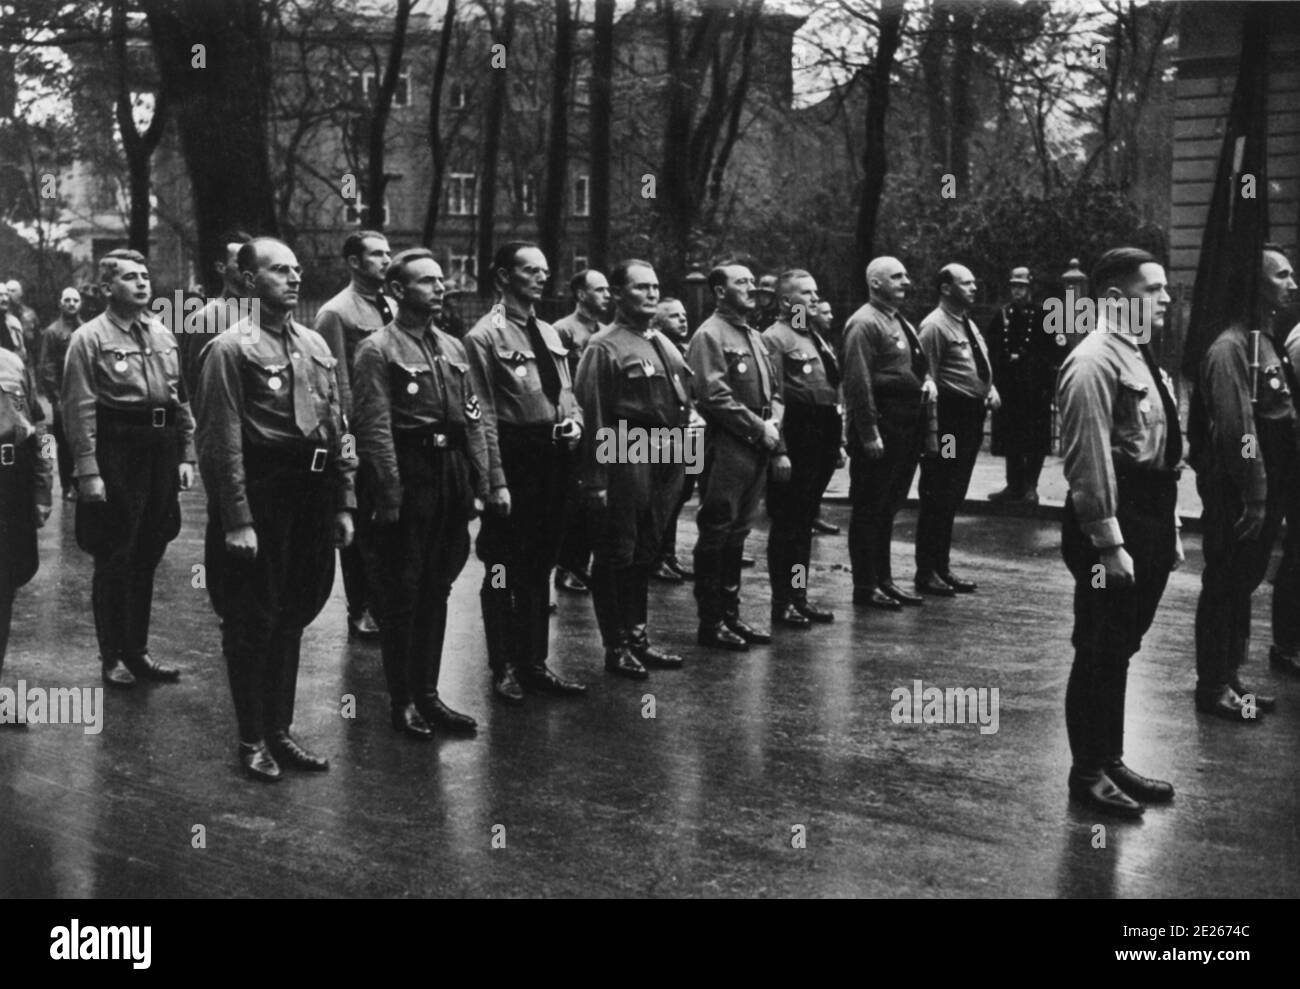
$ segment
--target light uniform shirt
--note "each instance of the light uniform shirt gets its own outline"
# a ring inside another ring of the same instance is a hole
[[[686,359],[693,373],[692,390],[697,409],[710,428],[725,430],[747,444],[761,448],[767,413],[779,426],[784,410],[779,384],[761,336],[738,315],[714,312],[694,333],[687,348]],[[783,438],[774,453],[785,454]]]
[[[16,447],[42,431],[35,424],[42,419],[42,411],[37,400],[35,379],[18,354],[0,348],[0,472],[14,469],[18,459]],[[51,458],[41,455],[39,448],[35,459],[34,496],[37,504],[43,506],[51,505],[52,467]],[[0,538],[0,550],[6,546],[6,540]],[[0,565],[9,565],[10,561],[2,560]],[[0,481],[9,480],[0,476]]]
[[[1155,381],[1141,353],[1136,339],[1130,334],[1112,331],[1103,324],[1087,336],[1064,361],[1058,384],[1062,452],[1070,496],[1081,528],[1098,550],[1121,545],[1124,541],[1117,518],[1117,471],[1125,468],[1164,469],[1168,431],[1164,406]],[[1172,383],[1162,369],[1161,375],[1172,394]]]
[[[799,330],[786,320],[779,319],[762,332],[762,338],[771,355],[774,373],[778,381],[778,389],[786,405],[837,406],[839,390],[829,381],[826,368],[814,339],[807,329]]]
[[[847,418],[862,441],[868,442],[876,432],[880,419],[879,399],[901,399],[920,407],[922,386],[932,379],[927,360],[913,329],[897,311],[869,301],[850,317],[845,327],[842,366],[842,385]]]
[[[919,339],[939,391],[976,399],[988,398],[992,383],[988,350],[983,338],[973,321],[956,316],[939,306],[926,316],[919,327]],[[977,348],[982,359],[986,374],[981,378],[976,353]]]
[[[195,461],[195,426],[189,403],[181,384],[178,349],[174,335],[146,311],[128,325],[108,310],[75,330],[68,348],[61,391],[62,418],[78,478],[100,474],[96,456],[96,405],[122,411],[146,412],[153,409],[173,409],[182,447],[180,459],[186,463]]]

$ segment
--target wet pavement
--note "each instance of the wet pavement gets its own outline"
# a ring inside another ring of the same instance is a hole
[[[691,586],[652,586],[651,618],[658,641],[686,655],[687,667],[634,684],[604,674],[589,599],[564,595],[553,625],[554,665],[592,685],[580,701],[530,697],[524,708],[504,708],[491,699],[477,595],[482,569],[473,558],[455,587],[442,691],[449,704],[480,719],[477,738],[414,743],[392,732],[376,646],[347,644],[341,584],[305,638],[295,731],[334,763],[326,776],[292,775],[273,787],[247,781],[237,772],[233,716],[214,616],[190,569],[202,561],[200,493],[183,495],[184,527],[159,569],[152,652],[184,668],[182,683],[106,695],[103,732],[91,736],[73,724],[0,732],[0,895],[45,897],[462,896],[1294,897],[1300,892],[1300,773],[1300,682],[1278,683],[1266,667],[1268,594],[1258,593],[1249,683],[1280,695],[1279,711],[1256,726],[1231,726],[1194,715],[1192,620],[1200,572],[1199,537],[1188,537],[1189,567],[1174,575],[1154,627],[1130,672],[1127,761],[1138,770],[1174,781],[1178,799],[1135,824],[1098,820],[1067,805],[1064,783],[1069,761],[1062,711],[1070,660],[1070,589],[1054,524],[1014,518],[961,517],[957,529],[953,568],[980,582],[979,593],[894,614],[853,608],[844,536],[816,538],[811,596],[838,611],[833,626],[788,632],[746,654],[707,653],[695,647]],[[42,571],[19,595],[3,686],[98,686],[89,598],[89,560],[74,547],[70,506],[63,504],[41,535]],[[979,724],[894,724],[891,692],[921,679],[925,686],[999,688],[997,732],[981,733]],[[914,515],[907,512],[895,546],[895,574],[910,580]],[[747,617],[766,621],[766,580],[750,569],[745,594]],[[829,503],[827,517],[846,526],[847,507]],[[685,547],[694,541],[691,510],[680,528]],[[749,543],[762,567],[765,533]],[[341,716],[345,695],[355,697],[355,718]]]

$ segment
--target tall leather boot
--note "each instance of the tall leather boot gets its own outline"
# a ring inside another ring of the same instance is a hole
[[[625,619],[631,653],[644,665],[668,669],[678,669],[684,664],[681,657],[650,645],[647,632],[649,571],[645,567],[635,565],[623,572]]]
[[[629,649],[629,631],[626,618],[627,608],[627,589],[624,577],[626,570],[613,568],[603,561],[592,566],[592,583],[590,587],[605,650],[605,670],[612,674],[632,679],[644,679],[649,675]]]
[[[497,588],[490,585],[490,576],[485,578],[480,594],[482,615],[490,669],[492,673],[494,694],[509,704],[523,704],[524,694],[516,679],[516,637],[522,631],[516,628],[517,620],[512,600],[512,591],[508,588]]]
[[[748,650],[748,643],[729,629],[724,621],[721,585],[721,554],[713,552],[702,552],[697,545],[694,555],[695,579],[694,594],[697,602],[699,618],[697,641],[703,646],[738,651]]]
[[[727,628],[746,642],[752,644],[767,644],[771,642],[770,630],[752,627],[741,619],[739,613],[739,602],[743,553],[744,546],[742,542],[734,545],[728,545],[724,553],[723,560],[721,596],[724,622]]]

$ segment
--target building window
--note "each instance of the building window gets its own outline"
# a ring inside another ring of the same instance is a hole
[[[373,71],[351,73],[352,96],[355,102],[371,106],[375,103],[381,78]],[[399,74],[393,97],[392,106],[396,108],[408,107],[410,98],[409,73],[404,72]]]
[[[115,177],[104,175],[94,181],[91,187],[91,207],[94,212],[110,212],[115,211],[119,208],[118,183]]]
[[[447,214],[454,216],[474,216],[476,211],[475,200],[476,182],[474,173],[451,172],[448,177],[447,192]]]
[[[579,175],[574,180],[573,216],[585,217],[590,215],[589,177],[585,175]]]
[[[585,271],[589,269],[588,256],[574,253],[573,258],[573,272],[575,275],[579,272]]]
[[[519,182],[518,197],[518,203],[521,210],[525,215],[534,215],[536,210],[535,184],[531,177],[525,177]]]
[[[449,92],[449,107],[452,109],[464,109],[467,105],[468,101],[466,88],[461,84],[457,82],[452,82]]]
[[[368,207],[359,199],[354,202],[348,202],[345,206],[345,222],[354,226],[375,226],[375,221],[368,216]],[[385,197],[381,226],[387,227],[390,222],[390,207],[387,197]]]
[[[457,288],[463,291],[476,291],[477,287],[476,268],[476,259],[474,255],[466,254],[448,254],[448,261],[445,272],[446,276],[445,281],[448,288]]]

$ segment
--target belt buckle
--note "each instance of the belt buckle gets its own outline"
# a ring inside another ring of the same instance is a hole
[[[161,428],[166,426],[166,420],[167,408],[153,408],[151,411],[151,425],[155,428]]]
[[[0,444],[0,466],[12,466],[15,462],[15,445],[11,443]]]
[[[448,447],[449,443],[449,439],[446,434],[438,433],[432,434],[432,444],[435,448],[442,449]]]
[[[328,453],[327,448],[321,447],[316,447],[313,453],[310,468],[311,472],[319,473],[325,470]]]
[[[556,423],[552,425],[551,435],[551,439],[553,443],[558,445],[565,440],[564,427],[564,423]]]
[[[762,407],[760,417],[764,420],[769,422],[772,418],[772,407],[769,405]]]

